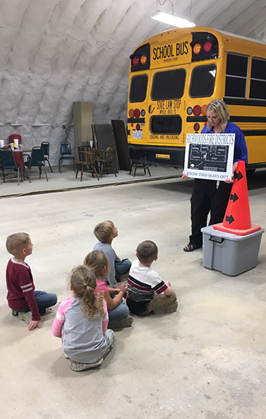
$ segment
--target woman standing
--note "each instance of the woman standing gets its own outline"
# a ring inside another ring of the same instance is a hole
[[[202,247],[202,237],[201,228],[205,227],[207,223],[207,218],[210,211],[210,225],[222,222],[228,202],[234,176],[232,178],[221,182],[217,182],[213,180],[195,179],[193,189],[191,200],[191,220],[192,226],[188,244],[182,249],[187,252],[193,251]],[[243,160],[247,165],[247,148],[244,135],[238,126],[229,121],[230,118],[227,106],[224,101],[217,99],[210,102],[207,107],[207,125],[203,128],[202,133],[231,133],[235,134],[235,141],[233,165],[233,173],[236,170],[238,161]],[[182,178],[188,178],[187,174],[183,172]]]

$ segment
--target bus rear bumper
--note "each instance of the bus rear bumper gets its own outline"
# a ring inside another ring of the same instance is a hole
[[[129,151],[130,159],[135,162],[144,162],[150,164],[178,167],[183,167],[184,165],[185,147],[174,147],[152,146],[145,146],[135,145],[129,144]]]

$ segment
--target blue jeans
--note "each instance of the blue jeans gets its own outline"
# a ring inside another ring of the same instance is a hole
[[[34,291],[35,297],[35,298],[39,311],[40,314],[44,314],[46,312],[46,308],[50,307],[56,304],[57,302],[57,295],[55,294],[49,293],[42,291]],[[31,309],[27,308],[23,310],[21,311],[23,312],[29,312],[30,310]]]
[[[131,263],[129,259],[124,259],[120,262],[115,262],[115,277],[118,283],[119,282],[120,275],[121,276],[127,272],[128,272],[131,266]]]
[[[35,298],[40,314],[44,314],[46,310],[46,308],[53,306],[57,303],[57,295],[52,293],[48,293],[43,291],[34,291],[35,295]]]
[[[129,314],[129,310],[126,304],[122,302],[113,310],[108,310],[109,319],[109,323],[118,321],[128,316]]]

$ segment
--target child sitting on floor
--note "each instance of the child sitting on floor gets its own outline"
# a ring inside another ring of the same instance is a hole
[[[138,244],[136,255],[138,260],[133,261],[129,274],[128,282],[128,289],[127,304],[131,313],[139,315],[146,315],[152,312],[156,314],[170,313],[176,311],[178,305],[175,294],[171,288],[169,281],[165,283],[155,271],[151,269],[152,262],[157,260],[158,256],[158,250],[157,245],[153,242],[148,240]]]
[[[94,230],[94,234],[98,240],[93,249],[96,250],[103,251],[106,255],[108,259],[110,266],[109,274],[108,279],[109,285],[113,288],[115,288],[120,279],[122,275],[126,274],[130,270],[131,263],[129,259],[125,259],[121,260],[117,255],[111,245],[114,238],[118,236],[118,230],[112,221],[107,220],[96,225]]]
[[[106,282],[106,277],[108,274],[109,269],[109,265],[107,257],[105,253],[101,251],[92,251],[85,257],[84,264],[85,265],[92,269],[97,279],[96,283],[97,283],[95,290],[98,294],[102,292],[106,301],[107,305],[109,318],[109,322],[108,327],[112,329],[119,328],[128,327],[132,325],[133,319],[132,317],[128,316],[129,312],[127,305],[123,302],[123,298],[125,298],[127,291],[127,285],[122,283],[121,287],[113,288],[108,288]]]
[[[65,356],[71,360],[70,368],[74,371],[81,371],[101,365],[105,356],[112,350],[115,339],[114,331],[107,329],[108,319],[108,314],[105,300],[101,296],[97,296],[95,292],[96,282],[96,278],[91,269],[81,264],[72,270],[70,280],[70,288],[73,292],[73,296],[60,304],[52,328],[52,332],[54,336],[62,338],[62,343]]]
[[[32,254],[33,245],[31,241],[30,236],[26,233],[22,232],[9,235],[6,241],[6,249],[14,257],[10,259],[7,265],[6,272],[7,298],[9,307],[12,309],[12,314],[29,324],[28,329],[31,331],[37,327],[41,327],[41,314],[45,313],[47,308],[57,304],[57,295],[41,291],[35,291],[35,287],[33,281],[33,277],[29,265],[25,262],[25,258]]]

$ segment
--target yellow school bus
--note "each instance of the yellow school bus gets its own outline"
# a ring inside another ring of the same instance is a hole
[[[128,102],[127,128],[130,157],[132,161],[181,167],[183,166],[187,133],[200,133],[206,122],[206,106],[212,100],[217,98],[225,100],[230,113],[230,120],[239,126],[245,135],[248,151],[249,169],[266,166],[266,44],[254,40],[205,27],[173,29],[152,37],[140,45],[130,57],[130,68]]]

